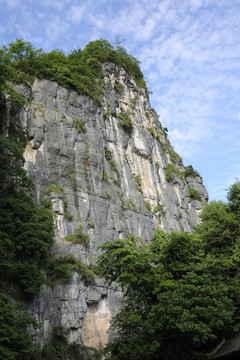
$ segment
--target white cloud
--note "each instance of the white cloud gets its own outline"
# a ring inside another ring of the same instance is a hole
[[[77,25],[80,23],[83,17],[84,13],[86,9],[86,5],[78,6],[74,5],[73,4],[67,12],[67,19],[74,24]]]
[[[203,0],[190,0],[190,10],[195,11],[199,9],[203,4]]]
[[[237,114],[236,112],[236,115],[235,115],[238,122],[240,122],[240,110]]]
[[[0,33],[4,33],[6,30],[6,28],[4,26],[0,25]]]
[[[100,36],[98,37],[101,37],[101,35],[100,31],[108,26],[108,24],[106,18],[103,14],[88,14],[87,17],[88,22],[93,26],[94,32],[94,33],[98,33]]]
[[[39,19],[43,19],[45,15],[43,14],[45,13],[39,12],[38,11],[37,16]]]
[[[185,127],[181,129],[173,128],[169,132],[169,137],[171,142],[174,146],[177,152],[186,159],[190,159],[195,156],[200,154],[203,150],[202,145],[211,134],[206,127],[205,128],[203,123],[200,127],[198,122],[189,125],[189,127],[185,126]]]
[[[45,7],[50,7],[55,9],[59,11],[63,11],[65,9],[65,5],[64,2],[66,1],[58,0],[43,0],[42,3]]]
[[[139,2],[133,1],[130,6],[126,6],[121,9],[118,13],[113,14],[111,19],[106,18],[106,23],[110,30],[112,34],[127,34],[132,39],[136,41],[149,41],[154,35],[154,31],[162,15],[160,12],[155,12],[157,6],[157,2],[149,2],[145,5],[143,1]]]
[[[68,23],[62,20],[61,18],[57,17],[52,17],[48,24],[47,23],[46,30],[47,39],[50,43],[53,42],[54,42],[65,35],[70,32],[70,28]]]
[[[6,3],[9,9],[13,9],[19,6],[21,6],[21,0],[6,0]]]

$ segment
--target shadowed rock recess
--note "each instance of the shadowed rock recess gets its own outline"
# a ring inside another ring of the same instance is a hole
[[[10,110],[11,121],[25,130],[28,140],[24,155],[26,161],[25,167],[30,177],[36,186],[33,196],[38,205],[51,200],[55,224],[55,240],[52,250],[53,259],[71,254],[90,268],[94,264],[99,253],[98,247],[105,242],[120,238],[126,238],[130,232],[146,242],[150,241],[156,229],[190,231],[199,222],[199,213],[209,197],[199,175],[187,176],[181,159],[172,148],[167,138],[166,129],[162,128],[157,115],[150,105],[145,89],[137,87],[133,78],[127,74],[125,70],[107,62],[103,65],[104,75],[104,91],[101,108],[87,97],[66,89],[54,82],[36,79],[30,89],[22,85],[16,86],[17,91],[25,94],[29,103],[25,110],[17,111],[14,106]],[[42,332],[38,340],[42,347],[50,340],[52,333],[52,326],[60,324],[70,329],[68,337],[69,342],[76,341],[88,346],[103,347],[111,334],[107,333],[110,320],[119,307],[121,292],[107,286],[103,279],[95,278],[94,284],[87,281],[75,271],[72,279],[64,283],[58,282],[54,285],[43,285],[39,295],[32,304],[30,311],[42,324]],[[69,240],[74,239],[79,229],[87,240],[83,244]]]

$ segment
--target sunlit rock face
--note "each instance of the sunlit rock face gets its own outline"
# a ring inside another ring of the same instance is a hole
[[[131,233],[149,243],[157,227],[168,232],[172,230],[189,231],[198,223],[200,210],[207,200],[208,195],[199,176],[186,178],[181,160],[173,150],[155,112],[151,107],[145,90],[136,86],[134,79],[116,65],[109,63],[104,65],[104,80],[105,86],[101,108],[88,98],[66,89],[54,82],[36,79],[31,89],[21,86],[16,87],[28,97],[29,103],[27,109],[19,112],[12,108],[9,113],[10,119],[25,130],[28,140],[25,152],[25,168],[36,186],[33,196],[36,202],[41,205],[47,197],[51,200],[55,224],[55,240],[52,250],[53,258],[71,254],[89,267],[94,264],[100,252],[99,248],[104,242],[126,237]],[[39,341],[42,346],[50,340],[53,325],[62,324],[70,329],[69,342],[76,341],[88,346],[103,347],[108,340],[108,331],[110,319],[119,309],[121,292],[108,287],[102,279],[96,279],[95,284],[86,283],[79,274],[74,273],[72,279],[66,284],[59,283],[52,287],[43,285],[39,297],[34,300],[31,311],[43,325]],[[70,234],[74,234],[81,224],[85,234],[89,234],[89,243],[87,247],[67,241],[64,237]],[[190,199],[189,186],[201,194],[201,201]],[[61,187],[62,191],[47,191],[51,184]],[[169,165],[175,169],[170,177],[168,170]],[[132,130],[129,126],[124,125],[124,119],[132,124]],[[66,208],[71,217],[66,216]]]

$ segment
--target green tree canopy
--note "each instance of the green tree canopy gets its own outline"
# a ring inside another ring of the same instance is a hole
[[[181,233],[174,231],[170,234],[166,234],[162,231],[157,230],[150,245],[146,246],[130,236],[128,240],[119,240],[107,243],[101,247],[105,252],[99,257],[98,262],[101,274],[110,282],[116,281],[125,289],[123,307],[113,321],[113,326],[119,334],[106,348],[106,352],[111,359],[193,359],[192,351],[206,349],[218,339],[233,330],[235,308],[232,300],[228,295],[228,287],[211,274],[205,274],[201,264],[204,258],[204,254],[199,237],[194,234]]]
[[[221,201],[212,201],[204,208],[201,214],[202,223],[196,227],[196,231],[203,240],[205,249],[207,252],[220,253],[226,254],[227,251],[232,249],[239,235],[240,229],[240,225],[237,219],[235,214],[229,210],[229,206]]]
[[[39,327],[35,319],[32,318],[27,311],[22,311],[22,307],[18,305],[12,305],[10,297],[4,294],[0,293],[0,355],[1,359],[8,360],[20,360],[27,357],[34,352],[32,345],[33,340],[36,335],[36,332]]]
[[[147,89],[142,74],[139,61],[127,53],[127,51],[119,44],[114,48],[108,41],[103,39],[89,42],[84,49],[74,49],[67,56],[62,50],[56,49],[47,53],[42,51],[42,49],[35,49],[32,44],[21,39],[16,39],[16,41],[7,45],[3,45],[0,49],[0,94],[8,93],[17,100],[21,105],[24,101],[24,98],[16,93],[11,86],[6,82],[31,84],[35,77],[56,81],[61,85],[69,89],[72,89],[93,99],[96,103],[100,104],[104,85],[103,80],[102,63],[107,62],[112,62],[125,69],[136,81],[138,85]]]
[[[228,192],[227,198],[228,200],[228,204],[231,212],[232,212],[236,215],[239,220],[240,216],[240,182],[237,178],[237,180],[233,185],[229,187]]]
[[[44,278],[38,268],[49,258],[53,235],[53,223],[52,216],[44,209],[39,208],[32,199],[30,195],[33,185],[23,168],[24,162],[23,153],[26,142],[25,136],[22,131],[16,129],[10,124],[7,137],[0,133],[0,232],[2,235],[0,238],[0,248],[3,250],[0,253],[0,282],[3,288],[7,288],[7,283],[12,282],[19,284],[22,290],[27,294],[37,294]],[[0,120],[0,127],[4,129],[5,113],[2,109]]]

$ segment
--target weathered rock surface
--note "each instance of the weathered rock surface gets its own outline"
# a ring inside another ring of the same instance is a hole
[[[99,253],[98,247],[105,242],[120,238],[126,238],[129,232],[149,243],[157,227],[167,231],[174,230],[190,231],[199,222],[199,213],[208,196],[200,177],[184,177],[182,163],[173,150],[166,137],[156,114],[150,105],[145,90],[137,87],[135,81],[125,71],[110,63],[104,65],[104,76],[105,87],[101,108],[88,98],[66,89],[54,82],[36,79],[31,89],[21,86],[16,87],[28,97],[29,103],[27,110],[19,112],[11,110],[10,115],[13,121],[22,127],[27,134],[28,142],[25,152],[26,170],[37,187],[33,195],[37,203],[42,204],[45,198],[50,198],[55,215],[55,242],[52,250],[54,258],[71,254],[89,266],[93,264]],[[35,300],[31,310],[43,325],[42,335],[39,340],[42,346],[50,339],[53,325],[61,323],[71,329],[68,341],[77,341],[89,346],[102,347],[108,340],[109,319],[117,312],[122,293],[106,286],[103,280],[97,279],[95,285],[87,286],[78,274],[74,273],[72,280],[66,284],[58,284],[53,288],[44,285],[39,296]],[[89,234],[89,246],[75,245],[63,238],[67,235],[73,234],[81,224],[85,234]],[[134,126],[130,137],[119,123],[124,116],[131,120]],[[202,201],[191,200],[189,190],[189,186],[201,193]],[[176,170],[168,182],[166,170],[167,164],[172,164]],[[48,192],[47,188],[52,184],[62,187],[62,192]],[[86,124],[86,132],[77,131],[77,123],[84,120]],[[66,214],[66,208],[72,217],[72,221]]]

